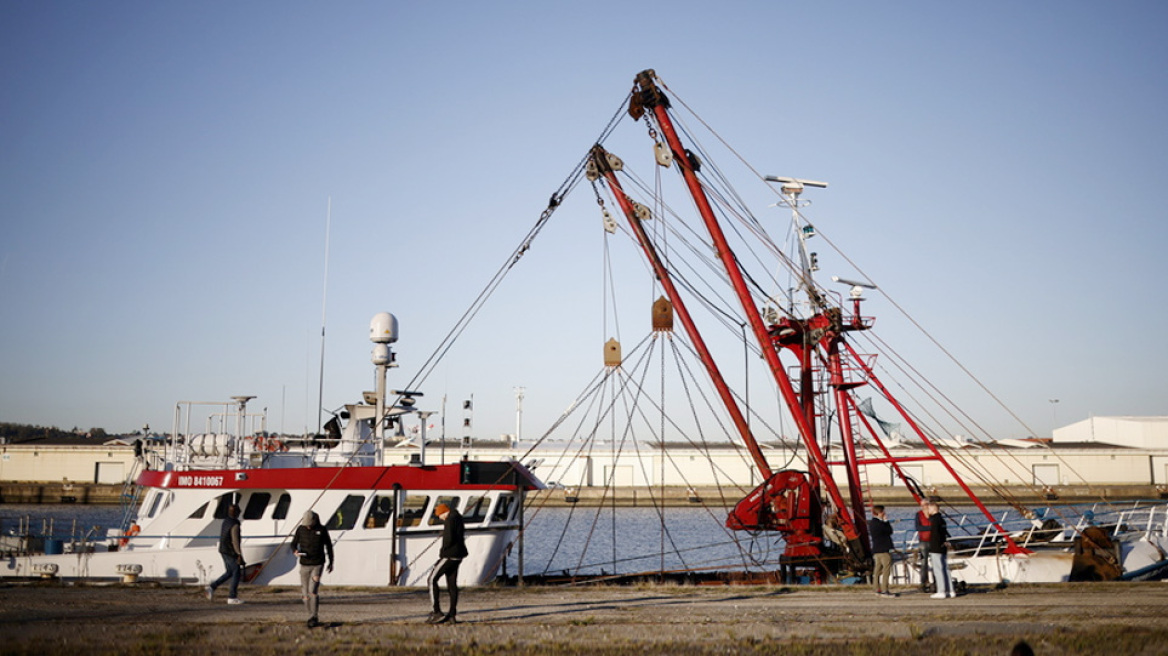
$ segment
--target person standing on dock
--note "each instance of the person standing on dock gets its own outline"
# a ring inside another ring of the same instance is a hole
[[[291,542],[291,549],[299,558],[303,600],[310,616],[307,622],[308,629],[319,626],[318,616],[319,600],[319,588],[327,559],[327,571],[332,573],[334,564],[334,554],[333,545],[327,528],[321,524],[318,514],[310,510],[304,514],[301,524],[297,527]]]
[[[231,605],[236,605],[244,603],[237,595],[238,587],[245,564],[242,553],[241,544],[241,525],[239,520],[240,512],[239,506],[233,503],[227,507],[227,516],[223,521],[219,544],[219,552],[223,559],[225,570],[223,574],[206,588],[206,595],[209,600],[213,599],[215,590],[230,579],[229,596],[226,602]]]
[[[869,520],[869,530],[874,561],[874,567],[872,576],[877,596],[893,597],[898,596],[890,591],[890,580],[892,568],[891,551],[893,547],[893,529],[887,518],[884,505],[873,505],[872,510],[872,516]]]
[[[439,560],[429,580],[429,588],[432,605],[432,611],[426,622],[434,624],[457,623],[456,615],[459,590],[457,582],[458,571],[462,560],[469,554],[465,542],[465,530],[463,518],[458,511],[441,502],[435,509],[435,514],[444,524],[441,539],[441,547],[439,553]],[[441,610],[439,598],[439,584],[442,577],[446,578],[449,601],[449,609],[444,615]]]
[[[930,536],[929,516],[928,511],[929,498],[920,498],[920,508],[915,516],[915,525],[918,535],[918,548],[920,556],[919,573],[921,591],[927,592],[929,588],[929,579],[930,561],[928,548]]]
[[[946,524],[938,506],[935,502],[929,501],[927,510],[929,525],[929,559],[937,591],[931,597],[937,599],[957,597],[952,585],[947,563],[948,537]]]

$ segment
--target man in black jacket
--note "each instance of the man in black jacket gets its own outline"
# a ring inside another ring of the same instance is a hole
[[[223,559],[225,570],[223,574],[206,588],[206,595],[209,600],[213,599],[215,590],[224,583],[230,581],[228,604],[233,605],[243,604],[242,600],[237,597],[238,586],[242,577],[242,571],[245,566],[241,546],[241,525],[239,520],[240,512],[239,506],[233,503],[227,507],[227,517],[223,520],[218,550]]]
[[[459,591],[457,583],[458,570],[463,558],[467,556],[468,552],[465,542],[465,528],[463,519],[459,511],[441,503],[435,509],[435,515],[444,523],[439,554],[439,560],[429,580],[429,588],[433,611],[427,619],[428,623],[440,624],[457,622],[456,611]],[[448,613],[443,614],[439,601],[439,582],[445,576],[450,600]]]
[[[890,579],[892,562],[891,557],[891,551],[893,547],[893,529],[887,518],[884,506],[875,504],[872,509],[872,516],[869,520],[869,533],[871,541],[874,564],[872,576],[877,594],[881,596],[896,596],[890,589]]]
[[[333,545],[327,527],[322,526],[318,514],[310,510],[305,513],[291,541],[291,549],[299,557],[303,599],[310,616],[306,626],[310,628],[318,626],[319,587],[327,558],[327,572],[333,572],[334,556]]]
[[[940,511],[938,504],[930,500],[927,505],[927,511],[929,515],[930,534],[929,539],[929,557],[936,588],[936,592],[930,597],[937,599],[956,597],[949,571],[947,561],[948,542],[949,536],[944,518]]]

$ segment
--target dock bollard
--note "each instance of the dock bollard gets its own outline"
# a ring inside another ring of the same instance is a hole
[[[119,564],[116,568],[117,572],[122,576],[122,583],[136,583],[143,567],[139,564]]]

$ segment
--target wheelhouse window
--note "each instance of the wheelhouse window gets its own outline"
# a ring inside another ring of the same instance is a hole
[[[499,496],[494,512],[492,515],[492,520],[497,521],[505,521],[509,519],[511,515],[512,508],[514,504],[515,497],[510,494],[504,494]]]
[[[209,503],[204,503],[189,516],[188,519],[199,519],[203,518],[206,512]]]
[[[463,514],[465,523],[470,524],[474,524],[481,523],[486,520],[487,514],[490,504],[490,498],[486,496],[472,497],[468,502],[467,509]]]
[[[327,524],[327,528],[331,531],[340,530],[347,530],[351,529],[355,526],[360,509],[364,502],[365,497],[358,495],[348,495],[336,510]]]
[[[286,519],[291,502],[291,498],[289,493],[283,493],[278,500],[272,516],[273,520],[281,520]]]
[[[425,495],[418,495],[408,494],[403,502],[402,515],[398,522],[398,527],[407,527],[420,525],[425,512],[425,509],[429,503],[430,497]]]
[[[455,496],[439,496],[434,506],[435,509],[439,505],[444,504],[453,509],[458,509],[459,503],[459,498]],[[440,525],[443,523],[433,511],[432,511],[428,521],[429,525]]]
[[[157,493],[154,498],[147,514],[148,517],[152,518],[156,515],[165,496],[163,493]]]
[[[227,508],[234,503],[237,503],[237,495],[234,493],[229,493],[218,497],[217,504],[213,516],[216,519],[222,519],[228,517]]]
[[[389,520],[393,514],[394,498],[389,495],[375,495],[366,518],[364,526],[369,529],[382,528],[388,525]]]
[[[243,513],[243,520],[256,520],[261,519],[266,508],[271,498],[271,494],[266,492],[257,492],[250,495]]]

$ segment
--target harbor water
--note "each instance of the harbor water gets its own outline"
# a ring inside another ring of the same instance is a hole
[[[647,572],[704,571],[755,571],[775,569],[784,544],[776,534],[726,530],[727,509],[697,506],[658,509],[575,507],[528,508],[523,539],[524,576],[598,576]],[[120,528],[123,510],[117,505],[33,504],[0,505],[0,533],[3,537],[4,551],[9,553],[22,535],[35,535],[45,544],[64,544],[103,537],[108,528]],[[898,545],[911,546],[914,537],[913,516],[915,507],[890,507],[888,511]],[[950,515],[954,534],[975,534],[984,523],[970,508],[954,508]],[[519,573],[519,548],[513,548],[501,573],[512,576]],[[971,524],[967,530],[959,526],[963,521]],[[992,509],[998,517],[1006,510]]]

